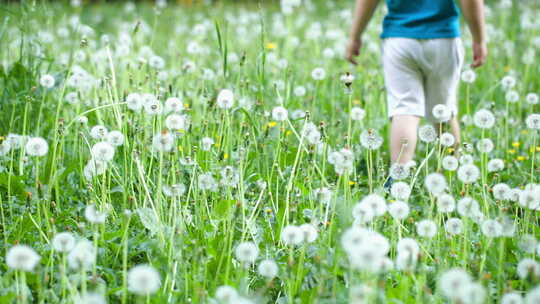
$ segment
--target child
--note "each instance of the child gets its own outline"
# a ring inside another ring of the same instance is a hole
[[[457,118],[457,88],[460,77],[464,54],[459,28],[459,11],[453,0],[386,0],[388,12],[383,21],[382,44],[382,57],[385,85],[387,93],[388,114],[391,120],[390,145],[392,163],[405,164],[413,159],[417,138],[417,130],[420,118],[424,117],[435,125],[441,125],[433,116],[432,109],[438,104],[445,104],[451,113],[450,119],[446,122],[455,138],[455,146],[459,146],[460,138],[459,124]],[[483,5],[483,0],[460,0],[460,6],[473,38],[473,68],[481,66],[485,61],[487,54]],[[356,64],[354,57],[359,55],[362,42],[361,37],[380,0],[357,0],[346,57],[351,63]]]

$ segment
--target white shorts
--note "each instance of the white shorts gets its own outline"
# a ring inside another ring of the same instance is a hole
[[[438,104],[446,104],[453,115],[457,115],[457,90],[460,79],[460,75],[464,57],[464,48],[460,38],[425,39],[395,38],[384,38],[382,44],[382,56],[385,84],[387,92],[388,114],[390,118],[396,115],[411,115],[424,117],[431,122],[437,122],[432,113],[433,107]]]

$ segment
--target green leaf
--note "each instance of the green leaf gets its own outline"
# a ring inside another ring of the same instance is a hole
[[[0,187],[5,189],[6,191],[10,190],[10,194],[18,195],[17,196],[22,199],[25,199],[26,195],[25,186],[20,177],[3,172],[4,173],[0,173]]]

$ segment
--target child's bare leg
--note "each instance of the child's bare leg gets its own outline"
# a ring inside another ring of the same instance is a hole
[[[413,115],[397,115],[392,117],[390,140],[391,160],[392,163],[396,163],[404,164],[410,161],[414,158],[416,142],[417,142],[417,131],[420,119],[421,118]]]

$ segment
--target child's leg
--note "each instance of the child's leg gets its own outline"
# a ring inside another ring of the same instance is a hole
[[[417,131],[420,119],[420,117],[412,115],[396,115],[392,117],[390,140],[391,160],[392,163],[397,163],[404,164],[410,161],[414,158],[416,142],[417,142]]]

